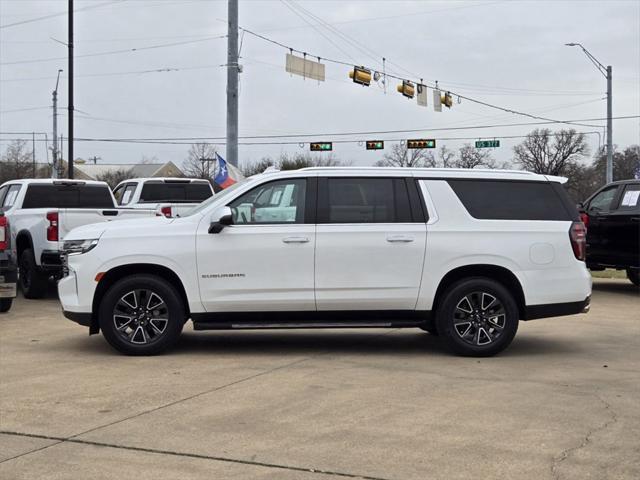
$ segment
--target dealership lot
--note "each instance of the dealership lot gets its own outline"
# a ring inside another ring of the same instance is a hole
[[[178,348],[166,356],[137,358],[117,355],[100,336],[88,337],[86,329],[64,319],[54,294],[39,302],[18,298],[11,312],[0,317],[0,478],[262,478],[281,479],[348,478],[407,479],[498,478],[640,478],[640,295],[627,280],[594,279],[592,311],[588,315],[524,322],[511,347],[498,357],[482,359],[452,357],[443,350],[434,337],[415,329],[239,332],[193,332],[188,324]]]

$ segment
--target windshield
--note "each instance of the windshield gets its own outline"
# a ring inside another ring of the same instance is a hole
[[[209,198],[192,209],[184,213],[181,217],[185,217],[193,215],[202,211],[206,208],[213,203],[225,198],[229,194],[235,190],[242,185],[244,185],[248,179],[243,179],[234,184]]]

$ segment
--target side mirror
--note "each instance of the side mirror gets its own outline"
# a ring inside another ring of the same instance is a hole
[[[217,234],[221,232],[225,227],[233,224],[233,217],[231,209],[228,207],[223,207],[217,214],[212,217],[217,219],[212,221],[208,230],[208,234]]]

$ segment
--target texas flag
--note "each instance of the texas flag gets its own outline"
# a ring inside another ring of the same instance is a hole
[[[229,174],[229,170],[226,161],[216,152],[216,156],[218,164],[218,172],[214,179],[214,181],[220,188],[224,189],[232,185],[237,182]]]

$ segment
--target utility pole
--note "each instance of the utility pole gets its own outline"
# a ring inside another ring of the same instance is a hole
[[[58,178],[58,159],[57,136],[57,93],[59,81],[60,74],[63,70],[59,68],[58,72],[55,90],[54,90],[52,94],[53,98],[53,147],[52,156],[53,156],[52,163],[52,171],[51,178]]]
[[[580,47],[585,54],[589,59],[603,75],[607,80],[607,151],[606,174],[606,182],[607,184],[613,181],[613,153],[612,130],[612,66],[608,66],[606,67],[593,56],[584,46],[579,43],[567,43],[566,46],[572,47],[576,46]]]
[[[227,64],[227,113],[226,136],[226,161],[234,166],[238,167],[238,76],[239,72],[238,51],[238,0],[228,0],[228,41]]]
[[[612,66],[607,66],[606,70],[607,74],[607,153],[606,176],[606,184],[613,182],[613,154],[612,131]]]
[[[35,148],[35,132],[32,132],[32,153],[33,173],[33,178],[36,178],[36,167]]]
[[[74,142],[74,133],[73,129],[74,123],[74,118],[73,81],[74,77],[73,62],[73,40],[73,0],[68,0],[68,81],[69,79],[68,86],[68,179],[74,179],[74,170],[73,166],[74,154],[73,150]]]

